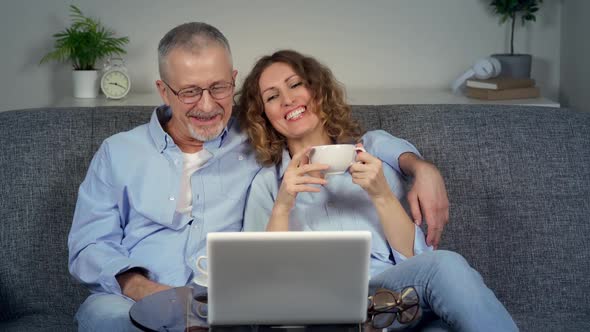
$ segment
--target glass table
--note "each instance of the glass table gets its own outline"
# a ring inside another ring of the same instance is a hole
[[[264,326],[260,325],[238,326],[208,326],[206,318],[201,317],[206,313],[206,289],[202,288],[182,287],[177,287],[151,295],[135,303],[130,310],[130,318],[134,325],[145,331],[238,331],[252,331],[261,332],[266,331],[279,332],[312,331],[325,332],[329,331],[362,332],[375,331],[369,326],[365,327],[364,324],[330,325],[286,326]]]

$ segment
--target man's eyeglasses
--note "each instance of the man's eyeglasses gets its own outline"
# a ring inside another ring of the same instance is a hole
[[[406,287],[399,293],[382,288],[378,289],[374,295],[369,297],[368,316],[368,322],[370,322],[373,328],[380,329],[386,328],[393,324],[395,320],[402,324],[407,324],[419,319],[419,299],[418,294],[414,287]]]
[[[209,91],[209,93],[213,99],[220,100],[226,98],[231,95],[235,84],[234,82],[221,82],[215,83],[208,88],[193,87],[189,87],[176,91],[166,82],[162,80],[162,81],[182,103],[189,104],[193,104],[198,102],[201,98],[205,90]]]

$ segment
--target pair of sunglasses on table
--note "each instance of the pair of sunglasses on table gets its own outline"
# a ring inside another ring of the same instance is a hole
[[[420,316],[419,298],[416,289],[410,286],[403,289],[399,293],[383,288],[378,288],[374,295],[368,297],[368,317],[366,323],[376,329],[382,329],[390,327],[397,321],[402,325],[397,327],[403,327],[418,320]],[[207,295],[202,295],[194,298],[197,302],[197,315],[202,318],[207,318],[206,306],[207,302]]]

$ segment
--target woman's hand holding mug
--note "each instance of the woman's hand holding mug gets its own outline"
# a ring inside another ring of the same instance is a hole
[[[327,184],[326,180],[320,176],[318,176],[320,172],[328,169],[330,165],[320,164],[309,164],[308,152],[313,148],[307,148],[294,154],[285,172],[283,178],[275,203],[276,212],[280,212],[288,214],[294,206],[296,195],[301,192],[320,192],[320,188],[312,186],[312,184],[321,185]]]
[[[357,184],[363,188],[373,199],[389,195],[393,195],[383,172],[382,161],[368,153],[362,146],[362,144],[357,144],[358,153],[356,157],[357,162],[350,166],[349,171],[351,174],[353,183]]]

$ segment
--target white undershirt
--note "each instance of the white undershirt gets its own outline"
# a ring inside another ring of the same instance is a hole
[[[196,153],[183,153],[183,170],[181,178],[180,187],[177,203],[176,210],[179,214],[190,213],[192,210],[192,198],[191,179],[191,175],[209,160],[213,156],[210,152],[204,149]]]

